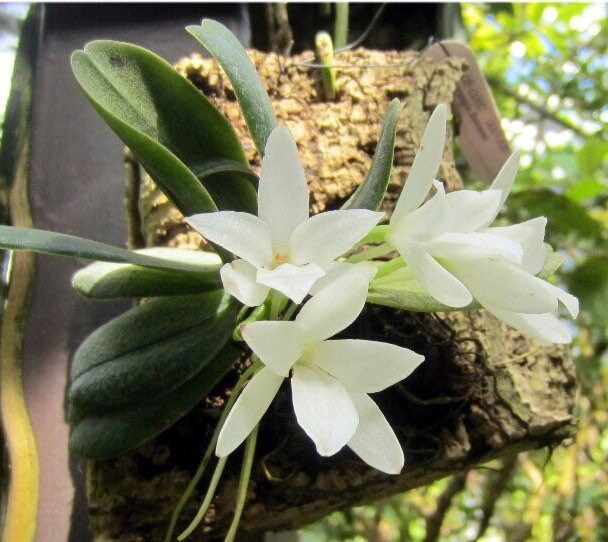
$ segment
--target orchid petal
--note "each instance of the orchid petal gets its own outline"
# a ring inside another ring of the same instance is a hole
[[[517,149],[508,157],[492,184],[490,189],[502,191],[499,208],[495,214],[498,214],[509,194],[514,182],[519,166],[520,153]],[[496,216],[495,216],[486,224],[490,224]]]
[[[329,340],[315,345],[312,354],[314,363],[322,369],[336,378],[351,392],[362,392],[371,393],[378,392],[406,378],[424,361],[424,357],[408,349],[391,344],[376,341],[348,339],[346,340]]]
[[[537,281],[541,282],[544,286],[549,288],[550,290],[561,303],[565,306],[569,313],[573,318],[577,318],[579,311],[579,302],[578,298],[573,295],[568,293],[561,289],[537,277],[535,277]]]
[[[224,265],[220,270],[220,276],[225,290],[246,306],[254,307],[263,303],[267,296],[269,291],[268,287],[258,284],[256,280],[256,276],[257,268],[245,260],[238,259]]]
[[[359,424],[354,435],[348,443],[349,447],[365,462],[374,468],[388,474],[399,474],[404,466],[404,457],[403,450],[392,428],[374,401],[365,394],[353,394],[352,398],[359,416]]]
[[[396,236],[391,236],[391,242],[397,249],[423,287],[437,300],[450,307],[465,307],[473,301],[473,297],[465,285],[446,269],[418,244]]]
[[[400,221],[411,212],[420,206],[428,194],[440,166],[444,150],[448,108],[445,104],[440,104],[435,109],[429,120],[411,168],[392,215],[391,223]]]
[[[396,235],[401,235],[415,241],[423,241],[432,239],[444,232],[449,224],[447,220],[449,215],[446,203],[446,196],[444,186],[438,181],[434,181],[434,185],[437,191],[434,196],[420,207],[407,215],[401,220],[397,222],[391,221],[391,232]]]
[[[313,296],[332,283],[341,279],[346,273],[359,273],[363,280],[371,281],[377,270],[375,266],[369,262],[363,262],[355,264],[349,263],[342,261],[334,261],[324,266],[325,275],[316,281],[310,291]]]
[[[476,259],[490,257],[502,257],[510,261],[520,264],[523,258],[524,253],[520,244],[507,238],[492,235],[488,233],[453,233],[449,232],[441,235],[432,241],[423,244],[424,248],[433,256],[437,258],[456,259]]]
[[[227,417],[223,425],[218,438],[216,453],[219,457],[225,457],[231,453],[244,441],[259,422],[275,397],[284,379],[268,368],[263,368],[250,380],[238,398]]]
[[[351,324],[356,319],[363,309],[366,300],[369,283],[376,271],[366,266],[365,269],[357,269],[346,273],[338,280],[334,281],[320,291],[303,306],[295,320],[307,327],[307,337],[310,342],[321,341],[341,331]]]
[[[487,260],[445,260],[443,265],[464,282],[477,300],[484,306],[490,306],[509,311],[531,314],[537,314],[551,312],[557,309],[557,300],[555,294],[547,283],[530,274],[511,262]]]
[[[501,204],[501,196],[502,192],[498,190],[488,190],[481,192],[469,190],[460,190],[446,194],[446,207],[449,217],[449,224],[448,229],[452,232],[472,232],[491,223],[499,212]]]
[[[534,275],[541,271],[544,265],[546,257],[546,253],[544,243],[545,231],[547,220],[545,217],[538,217],[519,224],[503,227],[493,227],[482,230],[482,232],[488,233],[518,242],[523,247],[523,258],[520,266],[526,271]]]
[[[241,334],[248,345],[266,366],[282,377],[287,377],[292,366],[301,356],[304,348],[305,328],[299,323],[292,321],[262,321],[246,324],[241,327]]]
[[[319,454],[323,456],[331,456],[340,450],[355,434],[359,420],[356,408],[349,394],[343,385],[336,378],[316,368],[295,364],[291,382],[293,403],[297,421],[304,430],[313,441]]]
[[[350,209],[324,212],[311,217],[296,228],[290,240],[291,252],[294,262],[302,264],[310,262],[315,262],[322,265],[332,261],[350,249],[356,243],[366,236],[382,218],[385,213],[363,209]]]
[[[186,222],[208,240],[219,245],[238,256],[248,261],[257,267],[262,267],[269,264],[273,257],[272,242],[267,224],[255,216],[244,212],[226,211],[198,214],[185,218]]]
[[[494,307],[488,306],[484,306],[487,310],[509,325],[529,335],[545,341],[557,344],[568,344],[572,340],[571,335],[566,325],[554,315],[550,313],[534,314],[527,314],[508,311]]]
[[[302,266],[298,266],[288,263],[283,263],[273,270],[258,269],[256,279],[258,282],[276,290],[282,293],[293,301],[298,304],[304,299],[317,279],[325,275],[325,271],[318,265],[314,263],[310,263]]]
[[[309,216],[309,199],[307,183],[295,141],[289,129],[285,126],[278,126],[271,133],[267,140],[258,187],[258,217],[269,225],[269,230],[278,251],[287,251],[289,244],[289,240],[296,227],[307,220]]]

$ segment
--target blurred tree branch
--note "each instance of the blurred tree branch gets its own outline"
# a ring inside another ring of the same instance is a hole
[[[435,511],[426,517],[426,534],[424,542],[436,542],[439,538],[444,520],[455,496],[463,490],[466,484],[468,471],[454,475],[449,481],[446,487],[438,499]]]

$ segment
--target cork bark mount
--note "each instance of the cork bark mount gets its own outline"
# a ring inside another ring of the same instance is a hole
[[[331,458],[319,458],[312,443],[295,421],[287,380],[261,426],[248,502],[241,525],[241,538],[250,539],[263,532],[294,529],[310,523],[335,510],[395,494],[470,467],[492,457],[509,456],[520,450],[555,445],[574,433],[573,409],[576,386],[573,364],[566,348],[531,340],[482,311],[436,315],[412,313],[369,305],[356,322],[341,336],[382,340],[414,349],[427,359],[408,380],[373,396],[397,433],[406,453],[406,467],[400,476],[387,476],[366,466],[347,448]],[[308,178],[313,212],[336,208],[360,185],[371,162],[384,111],[395,95],[405,102],[398,130],[394,170],[385,209],[390,211],[411,164],[429,114],[437,103],[450,101],[465,64],[454,58],[441,62],[420,62],[418,54],[359,50],[338,55],[340,65],[390,65],[394,67],[338,70],[336,101],[323,101],[319,72],[297,64],[311,53],[287,59],[252,51],[251,56],[268,89],[279,119],[293,129]],[[131,453],[111,461],[89,463],[88,480],[89,515],[96,541],[162,541],[172,512],[199,461],[238,371],[237,367],[200,405],[168,431]],[[201,246],[201,238],[186,227],[179,214],[132,159],[127,160],[130,245]],[[213,61],[195,55],[180,62],[177,68],[209,96],[235,125],[254,168],[260,165],[230,87]],[[239,451],[230,459],[213,506],[192,540],[213,540],[223,535],[230,521],[235,499],[240,461]],[[450,190],[462,187],[453,159],[453,133],[450,129],[439,176]],[[205,491],[206,478],[186,507],[178,529],[193,517]]]

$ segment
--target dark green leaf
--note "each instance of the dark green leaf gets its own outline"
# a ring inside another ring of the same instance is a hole
[[[239,104],[255,145],[259,152],[263,155],[267,140],[271,132],[277,124],[276,116],[268,95],[260,78],[244,49],[238,40],[225,26],[214,20],[205,19],[200,26],[188,26],[187,29],[210,53],[218,62],[228,77],[233,87]]]
[[[374,210],[379,208],[384,197],[389,181],[393,163],[395,139],[397,124],[402,105],[396,97],[390,104],[386,113],[382,129],[372,164],[365,180],[342,207],[344,209],[351,209],[358,208]]]
[[[208,160],[226,159],[248,166],[241,144],[231,124],[192,84],[176,72],[167,62],[145,49],[129,44],[110,41],[95,41],[88,44],[83,51],[76,51],[72,57],[72,67],[76,78],[94,107],[113,130],[134,153],[144,167],[185,215],[213,211],[216,207],[212,199],[217,195],[209,186],[209,193],[197,179],[191,168]],[[247,208],[231,206],[237,210],[255,211],[255,194],[250,183],[242,175],[234,175],[229,182],[223,182],[221,188],[224,198],[229,201],[247,202]]]
[[[102,243],[60,233],[36,229],[5,226],[0,225],[0,247],[18,250],[25,250],[61,256],[65,256],[110,262],[128,263],[146,267],[188,271],[205,274],[209,268],[193,261],[174,259],[167,257],[162,258],[135,251],[127,250]],[[165,252],[169,257],[170,252]]]
[[[153,248],[137,251],[138,254],[144,254],[193,263],[201,266],[202,272],[192,272],[184,271],[177,273],[171,270],[147,268],[129,264],[102,262],[96,262],[78,271],[72,278],[72,285],[84,297],[96,299],[107,299],[180,295],[200,293],[208,290],[221,288],[222,284],[219,275],[221,261],[217,255],[208,252],[165,248]]]
[[[219,160],[208,160],[203,166],[193,166],[192,169],[199,180],[211,193],[218,208],[222,210],[242,210],[257,214],[257,191],[258,177],[250,168],[232,160]],[[239,191],[226,189],[237,182],[240,187]]]
[[[106,459],[120,455],[136,447],[157,435],[174,424],[200,402],[238,358],[239,351],[227,344],[216,357],[209,361],[201,371],[187,382],[162,397],[150,397],[149,401],[118,411],[109,411],[85,416],[76,409],[71,409],[71,419],[70,452],[78,456],[93,459]]]
[[[75,408],[88,414],[102,412],[144,402],[153,397],[164,395],[183,384],[204,368],[227,342],[231,336],[236,318],[236,302],[220,289],[200,295],[156,298],[130,310],[101,327],[89,336],[76,352],[72,368],[69,395],[70,408]]]

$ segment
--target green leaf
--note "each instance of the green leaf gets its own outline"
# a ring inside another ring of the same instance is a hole
[[[381,271],[400,264],[396,259],[383,263],[379,268],[378,277],[371,282],[367,298],[367,302],[379,305],[417,312],[447,312],[457,310],[471,310],[480,308],[480,304],[476,301],[463,308],[456,308],[447,306],[434,299],[423,287],[400,257],[401,262],[401,266],[385,274]],[[547,254],[545,264],[538,276],[544,280],[552,275],[566,261],[566,256],[553,250],[549,245],[545,244]]]
[[[592,178],[598,174],[598,173],[608,160],[608,142],[602,140],[598,137],[589,137],[581,148],[576,154],[576,159],[582,175]]]
[[[447,306],[434,299],[421,285],[408,268],[402,268],[381,279],[373,280],[368,291],[367,302],[384,306],[417,312],[447,312],[457,310],[470,310],[480,307],[476,302],[465,308],[456,308]]]
[[[395,139],[397,124],[402,105],[396,97],[390,104],[386,113],[373,161],[365,180],[342,207],[344,209],[354,209],[354,208],[375,210],[379,208],[384,197],[389,181],[393,163]]]
[[[162,397],[150,397],[149,401],[116,411],[102,411],[98,414],[84,415],[75,408],[71,409],[70,453],[85,458],[102,460],[118,456],[146,442],[174,424],[192,409],[206,396],[225,373],[238,359],[239,351],[228,344],[196,375],[180,386]]]
[[[272,130],[277,126],[277,122],[275,113],[263,83],[241,44],[228,28],[214,20],[205,19],[200,26],[193,25],[186,28],[209,52],[218,62],[228,77],[233,87],[240,107],[255,145],[259,152],[263,156],[267,140]]]
[[[209,272],[208,266],[196,262],[196,258],[186,259],[172,259],[170,249],[163,253],[166,257],[151,256],[154,252],[149,253],[128,250],[66,234],[30,228],[13,227],[0,225],[0,247],[17,250],[24,250],[60,256],[64,256],[111,262],[128,263],[140,266],[185,271],[204,274]]]
[[[164,298],[156,298],[134,308],[97,329],[84,341],[75,354],[72,368],[69,395],[69,407],[88,414],[102,412],[148,401],[150,397],[162,396],[183,384],[204,368],[230,339],[235,324],[237,305],[232,298],[220,289],[199,295]]]
[[[76,51],[72,57],[72,68],[75,76],[93,106],[113,130],[133,152],[144,167],[185,215],[216,210],[213,198],[217,196],[217,186],[203,187],[191,169],[210,160],[225,159],[247,166],[247,161],[241,144],[231,124],[192,84],[180,75],[164,60],[147,50],[130,44],[104,40],[90,42],[83,51]],[[221,183],[221,192],[226,200],[236,202],[230,208],[246,211],[255,211],[256,197],[254,187],[241,174],[231,176],[230,181]]]
[[[191,168],[199,180],[211,193],[218,208],[222,210],[243,210],[257,215],[257,187],[259,178],[249,167],[234,161],[218,159],[205,162],[202,166],[196,165]],[[239,179],[241,190],[237,191],[226,190],[227,185],[234,184],[235,179]]]
[[[154,268],[152,269],[130,264],[103,262],[96,262],[78,271],[72,278],[72,286],[84,297],[95,299],[107,299],[162,296],[193,294],[223,287],[218,273],[222,262],[217,255],[208,252],[157,247],[135,251],[139,254],[145,254],[200,265],[202,272],[192,272],[184,271],[177,273],[171,270]]]

